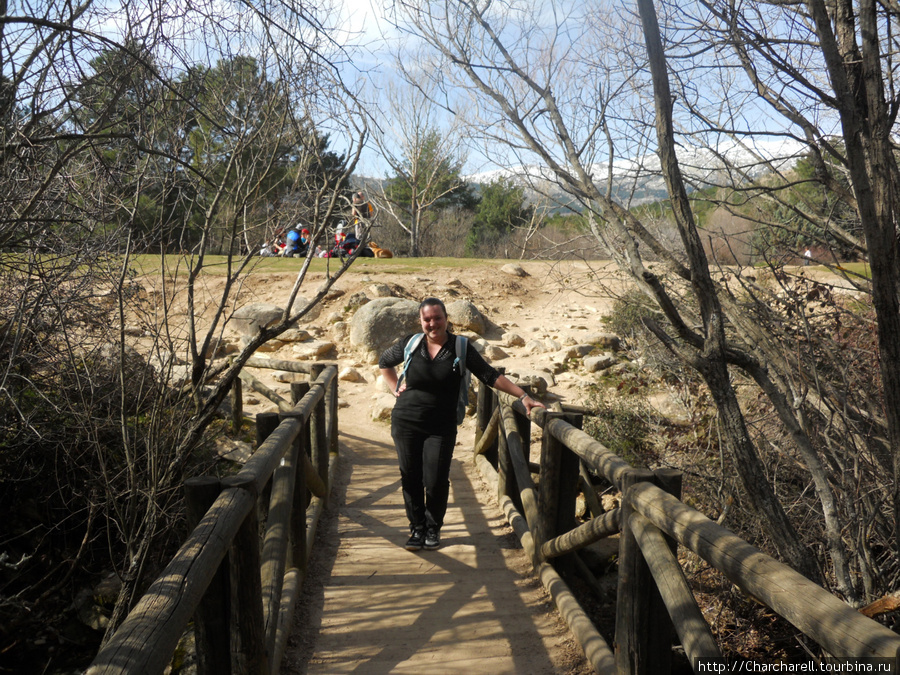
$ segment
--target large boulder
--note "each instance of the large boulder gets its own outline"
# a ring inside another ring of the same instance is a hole
[[[366,363],[376,363],[382,352],[397,340],[405,335],[421,331],[417,303],[411,300],[398,298],[376,298],[358,309],[351,320],[350,335],[350,342],[352,346],[364,351]]]
[[[305,323],[315,321],[321,313],[322,307],[322,303],[317,303],[310,307],[305,315],[298,320],[298,323]],[[295,300],[292,310],[292,315],[304,310],[313,301],[299,295]]]
[[[284,309],[275,305],[267,303],[250,303],[239,308],[233,313],[231,319],[235,327],[242,336],[249,337],[255,336],[261,328],[268,327],[277,323],[283,315]]]
[[[446,304],[448,318],[455,332],[462,330],[467,330],[475,333],[481,335],[485,332],[486,326],[486,322],[485,318],[475,305],[468,301],[464,300],[457,300]]]

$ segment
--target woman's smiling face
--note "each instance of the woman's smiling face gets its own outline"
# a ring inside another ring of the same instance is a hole
[[[429,341],[443,344],[446,338],[447,332],[447,316],[439,305],[426,305],[420,309],[420,322],[423,330]]]

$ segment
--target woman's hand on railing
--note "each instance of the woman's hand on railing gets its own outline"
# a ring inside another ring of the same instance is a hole
[[[525,394],[519,399],[525,408],[526,414],[530,415],[533,408],[541,408],[546,410],[546,406],[542,403],[535,400],[527,394]]]

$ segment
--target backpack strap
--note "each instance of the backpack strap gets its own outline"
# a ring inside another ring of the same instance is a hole
[[[468,339],[461,336],[456,336],[455,350],[457,355],[454,363],[454,367],[459,366],[459,372],[461,377],[459,390],[457,400],[456,418],[457,424],[461,424],[465,418],[466,409],[468,405],[468,395],[471,376],[466,367],[466,363]]]
[[[417,333],[407,343],[404,348],[404,364],[395,389],[395,392],[399,390],[400,385],[404,378],[409,365],[409,362],[416,349],[424,337],[424,333]]]
[[[466,356],[468,340],[462,336],[456,336],[455,348],[456,356],[453,366],[455,368],[459,365],[459,372],[461,376],[465,376],[466,372]]]

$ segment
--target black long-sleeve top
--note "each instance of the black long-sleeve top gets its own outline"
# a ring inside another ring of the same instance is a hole
[[[456,433],[456,404],[462,375],[459,368],[454,368],[456,336],[448,332],[448,339],[433,360],[430,356],[427,347],[427,338],[423,338],[410,359],[405,378],[406,388],[396,400],[391,418],[409,426],[438,434]],[[466,369],[488,386],[493,386],[499,376],[499,372],[487,363],[470,343],[466,351]],[[404,347],[414,336],[409,334],[384,351],[379,360],[379,368],[391,368],[403,363]]]

